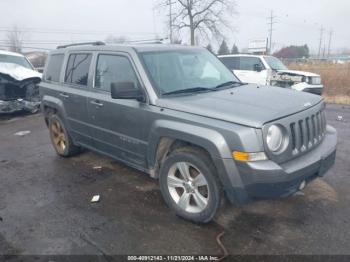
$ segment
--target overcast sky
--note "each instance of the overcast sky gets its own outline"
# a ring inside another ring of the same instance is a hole
[[[25,46],[32,47],[54,48],[57,43],[73,42],[87,40],[103,40],[109,35],[126,36],[130,39],[153,39],[155,34],[162,36],[167,36],[165,23],[167,14],[154,9],[157,0],[11,0],[1,0],[0,5],[1,14],[0,25],[0,47],[5,45],[6,31],[14,25],[28,30],[25,36]],[[318,50],[321,25],[325,27],[325,39],[328,46],[328,31],[334,29],[332,45],[332,50],[337,51],[344,48],[350,48],[350,34],[348,28],[350,24],[350,0],[295,0],[291,1],[281,0],[236,0],[236,7],[237,15],[233,16],[231,23],[235,31],[227,36],[230,47],[235,42],[240,49],[248,46],[249,39],[265,38],[268,33],[267,19],[271,8],[276,16],[275,20],[273,40],[275,49],[292,44],[308,44],[314,53]],[[212,43],[216,46],[215,39],[211,39]]]

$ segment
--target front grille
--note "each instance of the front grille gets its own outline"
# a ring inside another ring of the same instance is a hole
[[[0,100],[9,101],[22,98],[25,98],[27,90],[27,88],[26,87],[22,87],[18,85],[12,84],[0,84]]]
[[[326,121],[325,114],[324,110],[321,110],[312,115],[298,121],[290,123],[290,136],[293,156],[308,150],[315,146],[321,142],[325,134],[326,128]]]

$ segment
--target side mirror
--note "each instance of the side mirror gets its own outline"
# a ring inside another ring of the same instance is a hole
[[[260,64],[254,64],[254,71],[260,72],[263,71],[263,66]]]
[[[114,99],[134,99],[138,101],[143,102],[145,101],[145,97],[141,89],[137,88],[133,82],[119,82],[115,83],[111,83],[111,97]]]

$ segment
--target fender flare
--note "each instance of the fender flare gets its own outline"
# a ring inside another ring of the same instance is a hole
[[[44,95],[42,99],[41,106],[42,109],[46,108],[44,107],[49,107],[55,109],[61,116],[61,120],[64,121],[64,124],[67,125],[67,121],[65,121],[65,120],[67,116],[66,111],[63,104],[62,100],[52,96]],[[69,128],[68,125],[67,128]]]
[[[212,158],[231,158],[232,156],[229,148],[224,138],[221,134],[214,130],[203,127],[186,124],[187,123],[165,120],[157,120],[152,126],[149,139],[150,143],[148,148],[147,159],[149,166],[153,166],[156,161],[156,154],[159,142],[163,136],[171,139],[184,141],[192,144],[197,145],[205,149],[209,153]]]
[[[227,196],[231,203],[239,203],[242,199],[246,199],[247,196],[244,190],[244,186],[234,160],[232,158],[232,153],[223,136],[218,132],[214,130],[181,122],[165,120],[157,120],[153,125],[150,133],[148,150],[147,155],[147,162],[151,170],[156,170],[157,151],[160,140],[165,137],[175,140],[185,141],[198,146],[206,150],[209,154],[217,170],[217,174],[222,184]],[[157,177],[155,173],[153,177]]]

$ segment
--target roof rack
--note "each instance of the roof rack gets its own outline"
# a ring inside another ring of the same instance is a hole
[[[57,49],[61,49],[74,46],[87,45],[99,46],[100,45],[105,45],[105,43],[101,41],[97,41],[93,42],[88,42],[76,43],[64,45],[57,46]]]
[[[169,38],[159,38],[157,39],[152,39],[136,40],[128,40],[124,43],[137,44],[163,44],[163,41]]]
[[[163,42],[161,41],[138,41],[136,42],[131,42],[129,43],[138,44],[163,44]]]

